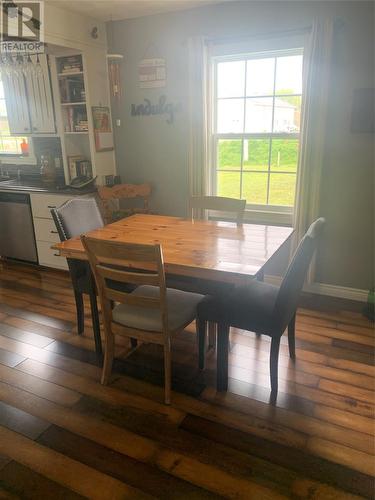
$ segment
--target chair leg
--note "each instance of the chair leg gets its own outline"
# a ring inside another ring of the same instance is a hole
[[[271,395],[276,396],[278,391],[278,360],[279,356],[280,336],[279,335],[272,337],[270,355],[270,369],[271,391]]]
[[[169,338],[164,346],[164,365],[165,387],[165,404],[169,405],[171,401],[171,347],[170,340]]]
[[[105,334],[105,348],[104,361],[102,373],[101,382],[105,386],[108,382],[111,374],[113,361],[114,358],[115,342],[113,333],[108,329],[106,329]]]
[[[96,354],[101,355],[102,353],[102,348],[100,330],[100,325],[98,309],[97,304],[97,298],[95,293],[93,292],[89,293],[92,320],[94,335]]]
[[[217,391],[226,391],[228,387],[228,360],[229,340],[229,336],[230,326],[227,324],[219,323],[218,326],[217,356]]]
[[[198,359],[199,369],[203,370],[205,366],[205,352],[206,336],[206,332],[207,322],[203,319],[197,318],[196,323],[197,327],[198,345]]]
[[[293,317],[291,320],[288,325],[288,340],[289,352],[290,356],[293,360],[296,358],[295,349],[295,325],[296,315],[295,313]]]
[[[208,321],[208,349],[215,349],[216,345],[217,332],[217,328],[216,323],[210,321],[209,323]]]
[[[131,349],[132,347],[133,349],[137,347],[138,343],[138,340],[135,338],[130,338]]]
[[[75,290],[74,292],[76,308],[77,318],[77,331],[80,336],[84,331],[84,306],[83,297],[82,293]]]

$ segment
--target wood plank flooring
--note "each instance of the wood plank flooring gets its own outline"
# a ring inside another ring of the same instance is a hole
[[[229,391],[217,394],[215,387],[215,351],[209,353],[205,372],[198,371],[196,339],[193,324],[173,340],[173,394],[171,407],[163,405],[163,369],[162,352],[157,346],[143,345],[131,351],[125,338],[117,341],[115,370],[107,388],[100,385],[100,362],[95,354],[89,306],[86,300],[85,335],[76,334],[74,299],[68,274],[0,261],[0,498],[63,499],[96,498],[100,499],[135,498],[197,499],[206,498],[273,499],[286,498],[327,499],[374,498],[374,421],[375,338],[373,325],[362,316],[359,309],[340,302],[308,297],[298,312],[296,326],[297,362],[291,363],[286,338],[282,338],[279,374],[280,392],[275,406],[270,405],[268,361],[270,343],[268,338],[257,339],[251,332],[232,331],[229,361]]]

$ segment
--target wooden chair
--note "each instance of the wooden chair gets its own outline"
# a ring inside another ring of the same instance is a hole
[[[111,373],[114,355],[115,335],[127,336],[144,342],[158,344],[164,346],[165,400],[166,404],[170,404],[171,382],[171,336],[182,330],[195,319],[197,305],[204,297],[200,295],[166,288],[162,250],[160,244],[154,245],[128,244],[112,241],[104,241],[82,236],[82,241],[88,256],[92,271],[95,277],[102,307],[105,333],[105,352],[102,376],[102,385],[107,383]],[[109,280],[123,284],[128,283],[140,286],[130,293],[116,290],[110,286]],[[113,302],[119,303],[112,309]]]
[[[313,223],[301,241],[290,264],[280,287],[254,280],[247,285],[239,287],[232,293],[220,299],[207,297],[198,307],[199,365],[204,368],[204,350],[207,322],[216,322],[218,326],[217,383],[217,390],[227,390],[228,380],[228,354],[229,332],[231,326],[241,329],[271,336],[270,364],[271,398],[275,399],[278,389],[278,363],[280,339],[287,327],[290,358],[295,359],[295,319],[298,301],[310,263],[314,254],[325,225],[325,221],[322,217]]]
[[[137,213],[149,213],[149,200],[151,193],[151,186],[148,182],[143,184],[119,184],[111,187],[103,186],[98,186],[98,195],[102,208],[103,215],[106,223],[110,223],[114,221],[131,215]],[[121,200],[127,200],[132,200],[141,199],[143,207],[135,207],[121,208]]]
[[[246,204],[246,200],[226,197],[212,196],[192,196],[189,201],[189,210],[192,219],[199,218],[199,214],[208,210],[235,214],[237,224],[242,224]]]

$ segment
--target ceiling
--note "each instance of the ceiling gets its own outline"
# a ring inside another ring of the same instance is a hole
[[[154,1],[150,0],[102,0],[98,1],[86,0],[46,0],[46,3],[54,4],[59,6],[97,19],[103,21],[118,20],[138,17],[192,8],[214,3],[221,3],[228,0],[158,0]]]

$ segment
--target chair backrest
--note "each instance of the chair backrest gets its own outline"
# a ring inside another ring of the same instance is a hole
[[[229,213],[234,213],[236,217],[237,224],[241,224],[243,220],[244,213],[246,205],[246,200],[242,199],[238,199],[226,197],[212,196],[191,196],[189,205],[190,213],[192,219],[196,218],[196,214],[198,211],[207,210],[217,211]]]
[[[96,202],[94,198],[73,198],[57,208],[50,210],[54,221],[61,241],[63,241],[90,231],[104,226],[104,222]]]
[[[101,201],[106,221],[110,222],[112,218],[112,213],[120,208],[119,205],[119,200],[126,199],[134,199],[139,198],[143,200],[143,205],[142,209],[137,211],[148,212],[149,208],[149,199],[151,195],[151,184],[147,183],[142,184],[118,184],[110,187],[106,186],[98,186],[98,195]]]
[[[300,294],[312,259],[324,229],[325,223],[325,218],[319,218],[312,224],[300,242],[281,284],[275,304],[275,324],[280,331],[284,331],[292,318],[297,308]]]
[[[82,235],[81,240],[86,251],[102,304],[105,322],[112,321],[112,314],[111,301],[127,304],[134,306],[160,309],[161,317],[165,334],[168,330],[168,318],[167,309],[165,275],[162,251],[160,244],[150,245],[127,243],[97,239]],[[129,293],[115,289],[110,286],[112,282],[137,285],[152,285],[158,287],[160,291],[158,298]]]

